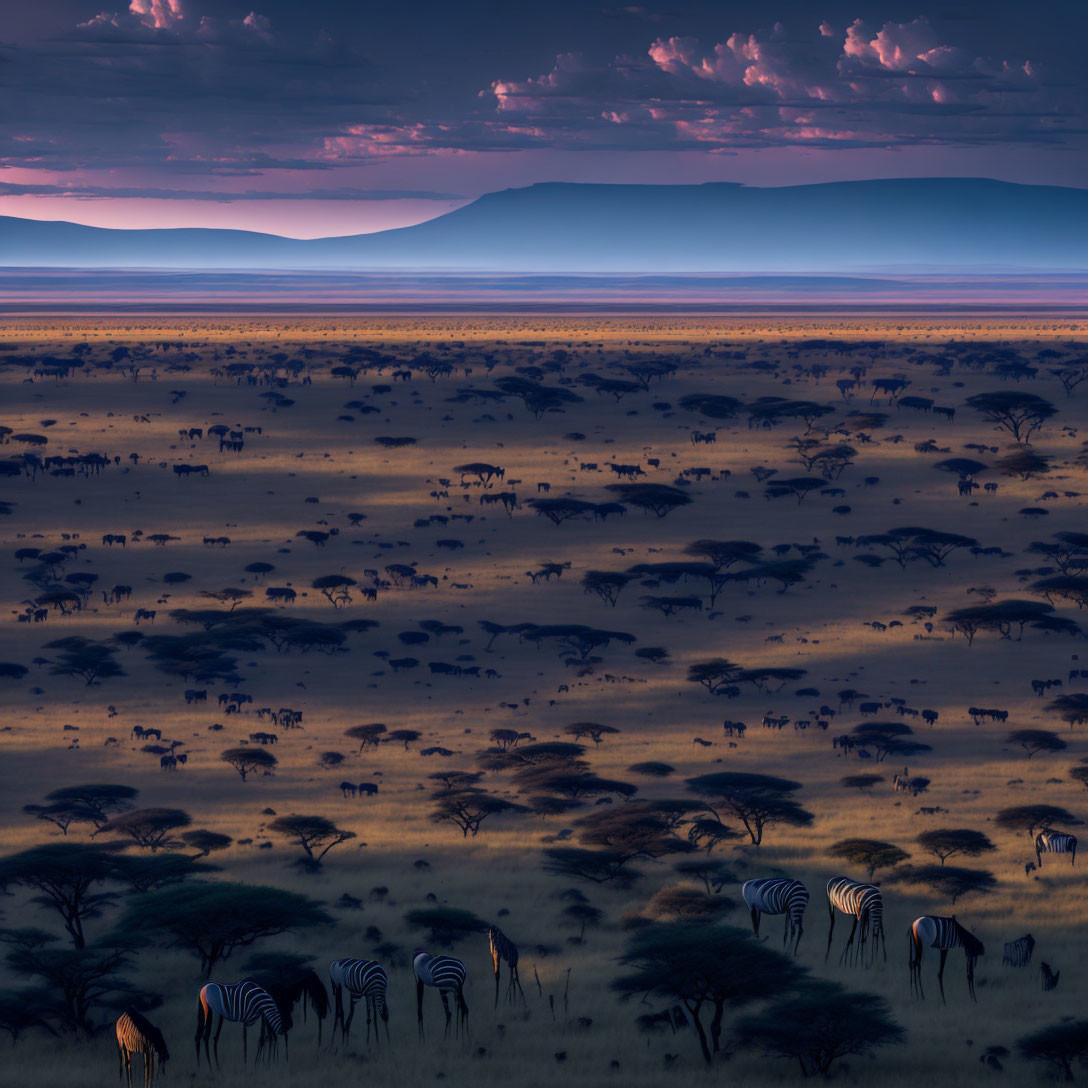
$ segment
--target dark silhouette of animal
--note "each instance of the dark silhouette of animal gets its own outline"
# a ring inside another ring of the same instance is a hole
[[[132,1088],[132,1060],[134,1055],[140,1055],[143,1061],[144,1083],[145,1088],[152,1088],[156,1058],[159,1073],[164,1075],[169,1054],[162,1032],[134,1008],[130,1007],[116,1021],[115,1029],[120,1071],[126,1078],[128,1088]]]

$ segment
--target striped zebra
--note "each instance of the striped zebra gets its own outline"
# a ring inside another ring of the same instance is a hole
[[[1035,943],[1033,936],[1029,933],[1023,937],[1011,942],[1005,942],[1002,965],[1017,968],[1025,967],[1030,964]]]
[[[1038,869],[1042,864],[1041,857],[1043,853],[1063,854],[1068,853],[1071,857],[1071,867],[1075,865],[1075,858],[1078,840],[1075,835],[1047,829],[1039,832],[1035,839],[1035,849]]]
[[[878,942],[883,948],[885,963],[887,959],[883,922],[883,898],[879,888],[871,884],[857,882],[840,875],[828,881],[827,893],[830,924],[825,962],[829,954],[832,942],[836,909],[854,918],[849,937],[840,957],[840,963],[844,960],[852,945],[860,924],[860,938],[857,953],[863,955],[868,938],[871,932],[873,956]]]
[[[438,989],[445,1011],[447,1036],[450,1030],[451,1014],[448,999],[449,994],[454,994],[458,1015],[457,1030],[467,1029],[468,1007],[464,999],[463,990],[467,972],[463,962],[450,956],[434,956],[418,951],[413,958],[413,969],[417,984],[417,1016],[420,1034],[423,1034],[423,996],[425,987],[430,986]]]
[[[908,932],[910,974],[912,991],[924,999],[921,976],[921,969],[924,947],[940,949],[940,961],[937,975],[943,1003],[945,996],[943,986],[943,976],[948,950],[959,947],[963,948],[966,957],[968,989],[971,997],[975,1001],[974,970],[976,961],[985,951],[983,943],[961,925],[955,917],[921,916],[913,922]]]
[[[498,1006],[501,963],[505,961],[508,966],[509,977],[507,995],[508,1000],[515,1001],[518,993],[525,1002],[524,994],[520,982],[518,967],[519,957],[518,947],[498,927],[493,925],[488,930],[489,947],[493,965],[495,984],[495,1008]]]
[[[809,894],[804,884],[799,881],[785,878],[766,878],[746,881],[742,887],[742,896],[746,905],[750,910],[754,934],[758,937],[761,915],[785,915],[783,945],[792,942],[792,951],[796,956],[803,931],[803,916],[809,900]]]
[[[329,973],[335,1004],[336,1023],[340,1025],[342,1038],[345,1042],[349,1033],[356,1005],[360,998],[364,999],[366,1008],[367,1040],[369,1044],[372,1018],[376,1041],[378,1037],[378,1016],[384,1021],[388,1040],[389,1036],[388,1022],[389,1015],[386,997],[388,977],[384,968],[378,962],[351,958],[340,958],[330,964]],[[350,997],[347,1018],[344,1017],[343,993],[346,988]]]
[[[218,1014],[220,1021],[214,1037],[215,1062],[218,1068],[218,1041],[226,1021],[241,1022],[243,1026],[243,1060],[247,1061],[247,1027],[261,1021],[261,1035],[257,1055],[258,1059],[268,1035],[274,1045],[275,1037],[282,1034],[286,1043],[290,1022],[285,1020],[278,1005],[266,989],[249,980],[239,982],[226,984],[210,983],[202,987],[199,996],[197,1030],[195,1039],[197,1060],[199,1066],[200,1043],[203,1039],[205,1055],[210,1065],[209,1044],[214,1016]]]
[[[132,1059],[137,1053],[143,1057],[144,1088],[153,1088],[154,1060],[158,1059],[159,1072],[164,1075],[169,1054],[162,1033],[139,1012],[130,1007],[116,1020],[116,1036],[120,1070],[126,1077],[128,1088],[132,1088]]]

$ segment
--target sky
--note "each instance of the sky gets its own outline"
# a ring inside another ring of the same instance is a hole
[[[487,192],[539,182],[686,183],[725,181],[775,186],[873,177],[962,176],[1088,187],[1088,4],[1080,0],[852,0],[718,0],[629,6],[553,0],[411,2],[404,0],[33,0],[3,0],[0,27],[0,214],[119,227],[226,226],[308,238],[380,230],[434,218]]]

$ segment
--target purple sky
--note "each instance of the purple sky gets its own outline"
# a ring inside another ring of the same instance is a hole
[[[120,0],[38,0],[9,9],[0,50],[0,213],[117,226],[229,225],[305,237],[373,230],[428,219],[488,191],[540,181],[683,182],[722,180],[778,185],[849,178],[954,175],[1088,187],[1087,78],[1080,53],[1088,36],[1088,4],[1063,0],[1029,6],[994,0],[943,0],[923,9],[873,0],[770,0],[611,7],[564,0],[541,5],[458,2],[378,4],[324,0]]]

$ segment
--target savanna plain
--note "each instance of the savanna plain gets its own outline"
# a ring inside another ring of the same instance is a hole
[[[1045,827],[1075,833],[1088,812],[1088,669],[1082,608],[1088,600],[1088,327],[1076,316],[969,316],[205,318],[10,318],[0,344],[0,922],[1,1083],[97,1087],[118,1076],[113,1021],[130,1004],[160,1026],[170,1051],[166,1083],[306,1086],[333,1082],[551,1085],[796,1082],[819,1069],[777,1033],[845,1040],[829,1071],[842,1084],[1040,1083],[1082,1072],[1088,1037],[1065,1038],[1088,997],[1085,875],[1068,853],[1035,855],[1034,835]],[[348,1039],[304,1002],[294,1007],[288,1050],[254,1064],[259,1030],[225,1026],[218,1072],[193,1052],[197,993],[206,981],[291,978],[345,956],[382,961],[389,974],[389,1028],[369,1043],[361,1005]],[[924,914],[955,917],[984,944],[970,998],[963,949],[950,951],[940,1000],[936,950],[925,949],[920,997],[909,984],[907,927]],[[803,881],[811,896],[796,957],[783,948],[783,917],[763,917],[758,941],[740,894],[744,880],[782,876]],[[887,958],[871,930],[844,955],[851,919],[838,915],[829,952],[826,882],[838,874],[880,885]],[[440,998],[428,989],[419,1033],[412,957],[417,948],[463,960],[468,1027],[446,1033]],[[101,866],[67,924],[39,847],[91,852]],[[486,931],[495,924],[519,946],[522,995],[495,986]],[[1036,946],[1025,967],[1002,965],[1004,945],[1030,933]],[[101,812],[71,787],[119,786]],[[942,863],[936,831],[974,832]],[[693,998],[693,955],[716,997]],[[1021,1051],[1019,1041],[1056,1027],[1059,1041]],[[234,935],[203,962],[219,928]]]

